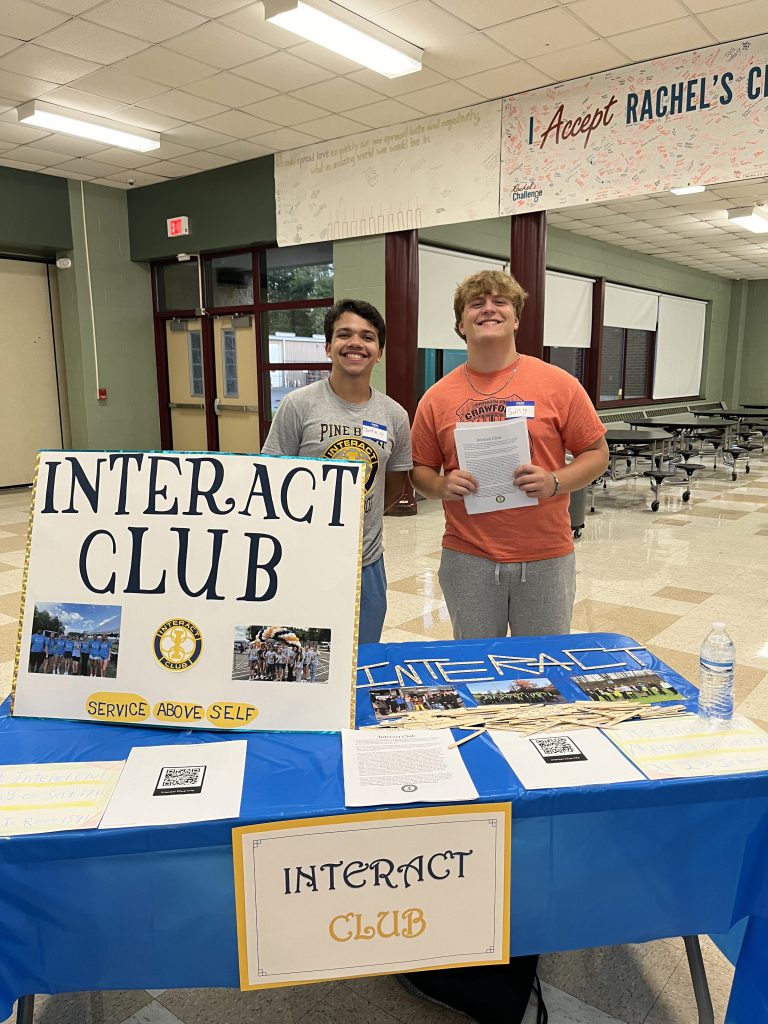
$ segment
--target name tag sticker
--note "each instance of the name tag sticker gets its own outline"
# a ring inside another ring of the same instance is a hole
[[[364,420],[362,426],[362,437],[382,443],[387,442],[387,426],[370,421]]]
[[[532,401],[506,401],[506,419],[524,417],[531,420],[535,415],[535,403]]]

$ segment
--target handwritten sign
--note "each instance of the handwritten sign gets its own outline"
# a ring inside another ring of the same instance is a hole
[[[502,109],[502,137],[501,214],[565,207],[663,191],[675,186],[711,183],[757,177],[768,173],[768,36],[760,36],[650,61],[505,98]]]
[[[245,990],[341,978],[503,962],[508,959],[509,895],[509,854],[511,838],[511,804],[490,804],[477,807],[459,806],[358,814],[249,826],[233,830],[241,988]]]
[[[45,452],[39,456],[14,681],[13,714],[195,728],[325,730],[349,726],[356,646],[363,466],[352,462],[173,452]]]
[[[278,245],[284,245],[377,234],[498,216],[500,100],[496,100],[470,107],[287,152],[275,155],[275,187]]]
[[[1,765],[0,770],[0,836],[22,835],[97,827],[124,766],[124,761]]]

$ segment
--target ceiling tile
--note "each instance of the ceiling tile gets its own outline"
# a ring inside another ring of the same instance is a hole
[[[436,4],[475,28],[482,29],[497,25],[503,22],[535,13],[557,7],[559,0],[474,0],[470,3],[466,0],[432,0]]]
[[[268,154],[272,151],[268,148],[251,142],[238,140],[214,148],[212,152],[229,157],[236,161],[254,159]]]
[[[377,16],[374,23],[417,46],[424,48],[436,48],[467,33],[470,29],[467,23],[455,17],[429,0],[413,0],[415,1]]]
[[[704,25],[718,40],[725,41],[735,39],[746,36],[768,32],[768,4],[763,0],[751,0],[747,3],[743,3],[720,10],[716,10],[699,14],[699,18]],[[0,31],[3,31],[1,23]]]
[[[275,151],[283,151],[310,145],[316,141],[315,137],[292,128],[283,127],[256,137],[252,141],[257,144],[266,146]]]
[[[227,72],[222,72],[186,86],[184,91],[233,107],[256,102],[274,94],[275,90],[266,87]]]
[[[345,7],[366,18],[374,18],[381,14],[403,6],[412,0],[342,0],[340,6]]]
[[[115,112],[115,117],[129,124],[157,132],[164,132],[181,125],[180,121],[169,116],[144,109],[138,106],[125,106]]]
[[[343,76],[361,67],[358,63],[334,53],[316,44],[309,42],[305,42],[291,47],[290,53],[321,68]]]
[[[183,33],[168,41],[167,48],[222,69],[228,69],[264,56],[274,49],[267,44],[254,39],[217,22],[209,22],[189,32]]]
[[[565,8],[554,8],[548,10],[496,26],[493,31],[494,38],[519,57],[528,58],[561,50],[583,44],[595,39],[596,35]]]
[[[22,145],[11,149],[6,150],[4,155],[11,159],[38,163],[43,166],[48,166],[68,161],[70,157],[54,150],[47,150],[41,147],[37,147],[33,148],[26,145]]]
[[[159,46],[148,48],[119,62],[115,68],[170,87],[181,87],[208,77],[214,73],[214,68],[163,47]]]
[[[20,40],[30,40],[47,31],[54,28],[67,20],[67,15],[49,10],[27,0],[4,0],[0,6],[0,34],[10,36]]]
[[[265,21],[263,2],[251,3],[231,14],[226,15],[220,18],[222,23],[240,32],[258,39],[276,48],[288,47],[295,43],[296,35]]]
[[[289,84],[291,88],[298,89],[330,78],[332,73],[297,57],[291,53],[281,51],[237,67],[237,75],[264,85],[279,88]]]
[[[255,117],[237,110],[231,110],[221,114],[199,121],[199,126],[227,134],[237,139],[249,138],[274,129],[275,125],[267,120]]]
[[[531,58],[530,63],[556,81],[562,81],[591,74],[608,69],[624,66],[628,61],[623,54],[604,40],[596,40],[579,46],[575,46],[553,53]]]
[[[87,59],[97,53],[101,62],[106,64],[125,58],[146,48],[146,42],[122,33],[75,17],[57,28],[40,36],[36,41],[41,45]]]
[[[431,114],[446,112],[481,102],[484,98],[456,82],[448,82],[431,88],[419,90],[401,97],[402,101],[418,110],[422,113]]]
[[[199,169],[186,165],[181,162],[169,161],[159,161],[146,166],[146,172],[166,178],[173,178],[186,176],[197,173]]]
[[[223,112],[228,108],[221,104],[215,103],[197,96],[193,96],[180,90],[171,90],[146,100],[138,104],[143,108],[174,117],[181,121],[194,121]]]
[[[0,165],[10,167],[16,169],[28,171],[32,172],[41,171],[43,165],[22,161],[15,160],[11,158],[6,158],[5,153],[1,153],[0,156]]]
[[[473,32],[458,39],[445,44],[424,54],[424,64],[452,78],[456,78],[493,69],[511,63],[511,52],[481,32]]]
[[[400,96],[406,93],[433,86],[447,81],[445,76],[430,68],[423,67],[421,71],[395,79],[388,79],[368,69],[359,69],[346,76],[349,80],[354,81],[392,97]]]
[[[164,86],[110,67],[102,69],[80,79],[77,83],[77,88],[82,91],[91,93],[120,101],[125,104],[129,104],[144,100],[163,92]]]
[[[20,40],[7,36],[0,35],[0,54],[6,54],[13,50],[21,47]]]
[[[279,95],[242,108],[245,112],[257,117],[263,118],[277,125],[289,126],[315,118],[324,116],[328,111],[289,95]]]
[[[231,164],[235,162],[233,159],[208,152],[192,152],[185,155],[184,159],[185,163],[200,170],[207,170]]]
[[[298,128],[322,140],[338,138],[365,130],[366,126],[340,115],[335,114],[300,124]]]
[[[0,120],[0,142],[21,145],[32,142],[39,139],[48,138],[49,133],[23,125],[15,124]]]
[[[124,183],[120,183],[108,178],[93,178],[90,183],[104,186],[104,187],[120,189],[121,188],[127,190],[132,187],[126,182]]]
[[[317,105],[335,113],[340,113],[353,107],[357,107],[376,102],[383,98],[381,94],[343,78],[325,81],[303,89],[295,90],[292,94],[297,98]]]
[[[578,0],[569,6],[569,10],[602,36],[608,36],[684,17],[688,12],[679,0],[642,0],[642,3],[617,3],[613,0]]]
[[[208,18],[217,18],[241,8],[249,5],[252,0],[173,0],[174,3]]]
[[[530,90],[550,83],[552,78],[523,61],[513,63],[503,67],[473,75],[461,79],[459,83],[489,99],[510,95]]]
[[[232,141],[231,137],[225,134],[190,124],[163,132],[164,139],[197,149],[202,150],[210,149]]]
[[[15,101],[32,99],[42,96],[56,88],[56,84],[5,71],[0,70],[0,96],[6,99]]]
[[[71,157],[88,156],[98,152],[104,148],[103,143],[93,142],[68,136],[48,134],[40,143],[42,149],[52,150],[67,154]],[[35,149],[37,142],[30,142],[30,147]]]
[[[11,52],[0,58],[0,68],[9,71],[63,85],[100,68],[99,64],[30,43],[18,47]]]
[[[157,175],[151,174],[146,171],[140,169],[135,171],[124,171],[108,176],[108,180],[116,181],[127,186],[132,187],[131,182],[137,187],[153,184],[167,180]]]
[[[149,154],[153,159],[161,161],[170,160],[174,160],[183,163],[190,152],[190,148],[168,140],[163,137],[160,147]]]
[[[78,15],[84,11],[94,7],[103,0],[43,0],[46,7],[73,16]]]
[[[409,121],[421,117],[421,112],[398,101],[390,98],[382,101],[350,110],[350,116],[369,127],[381,127]]]
[[[138,153],[127,150],[115,148],[109,148],[98,152],[96,159],[100,162],[108,163],[118,168],[134,169],[150,163],[154,162],[154,157],[143,153]]]
[[[122,31],[153,43],[159,43],[203,23],[204,19],[195,13],[180,8],[166,0],[107,0],[107,2],[85,13],[84,18],[115,30]]]
[[[685,0],[685,3],[689,10],[697,14],[703,12],[735,5],[744,1],[742,0]]]
[[[101,162],[95,159],[87,157],[81,157],[58,165],[57,170],[65,173],[70,171],[77,174],[82,174],[90,176],[109,176],[114,173],[114,167],[107,163]]]

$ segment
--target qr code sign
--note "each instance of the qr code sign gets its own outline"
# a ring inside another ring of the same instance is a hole
[[[167,795],[196,794],[202,792],[205,770],[205,766],[175,766],[171,767],[164,767],[161,771],[154,792],[154,796]]]
[[[571,739],[565,735],[549,736],[530,738],[530,742],[548,764],[563,762],[586,761],[586,757]]]

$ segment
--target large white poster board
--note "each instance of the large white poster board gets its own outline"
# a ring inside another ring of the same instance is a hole
[[[44,452],[40,457],[35,485],[14,682],[14,715],[201,728],[332,730],[351,725],[360,577],[363,465],[350,462],[204,453]]]
[[[508,958],[511,804],[488,804],[480,806],[433,807],[263,824],[234,829],[233,836],[241,988],[245,990],[361,976],[505,962]]]
[[[657,59],[505,98],[502,110],[502,164],[500,214],[505,214],[578,205],[662,191],[679,185],[712,183],[758,177],[768,173],[768,35]]]
[[[282,246],[333,239],[370,235],[498,216],[499,161],[500,99],[460,109],[275,155],[275,189],[278,244]]]

